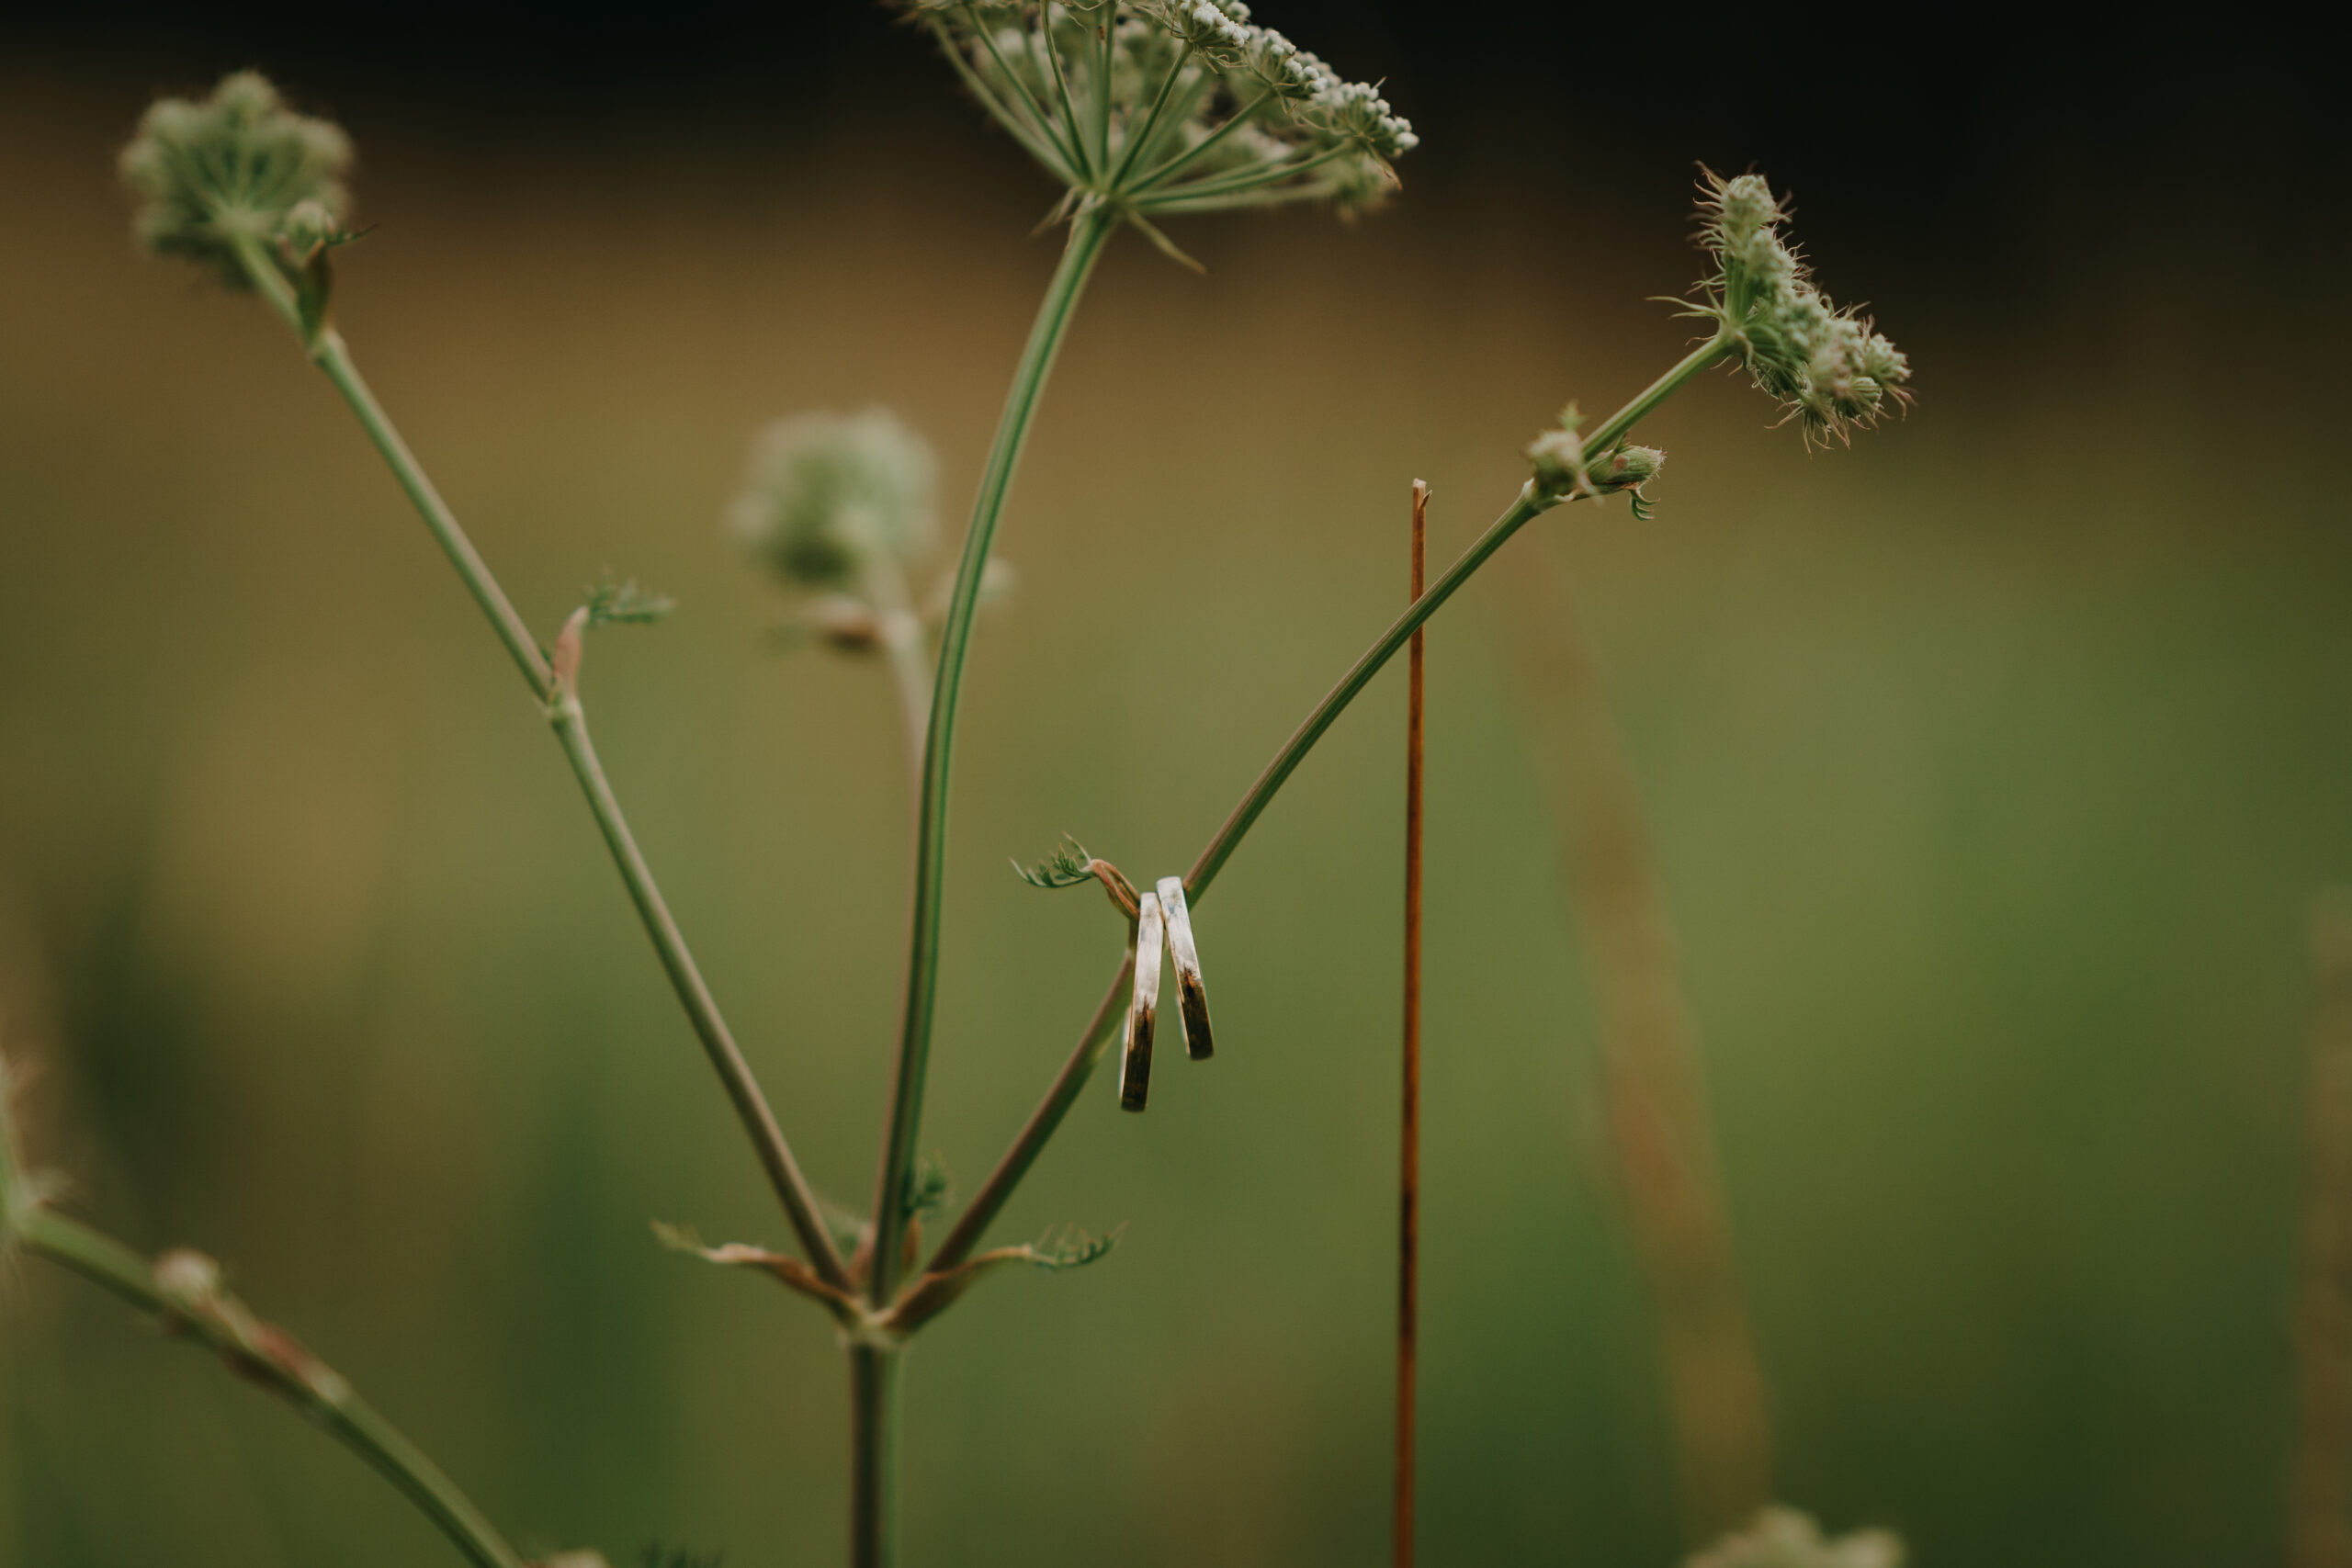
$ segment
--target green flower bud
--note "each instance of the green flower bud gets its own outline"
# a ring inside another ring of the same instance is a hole
[[[251,288],[242,246],[254,244],[272,253],[299,211],[303,232],[319,243],[339,231],[346,196],[341,182],[352,158],[348,140],[337,126],[288,110],[273,85],[254,72],[227,75],[204,102],[168,98],[152,105],[119,161],[122,179],[141,202],[133,229],[141,243],[157,254],[181,256],[210,268],[231,288]]]
[[[297,256],[342,242],[347,235],[335,213],[323,202],[315,198],[307,198],[289,209],[280,227],[280,234],[287,247]]]
[[[1636,517],[1646,519],[1649,508],[1639,489],[1660,471],[1666,455],[1657,448],[1620,444],[1594,458],[1588,458],[1579,434],[1582,416],[1573,402],[1563,411],[1556,427],[1539,435],[1527,450],[1536,493],[1547,505],[1579,499],[1599,499],[1613,493],[1631,492]]]
[[[219,1304],[223,1291],[220,1266],[207,1255],[184,1247],[167,1251],[154,1260],[152,1275],[158,1293],[173,1310],[189,1317],[204,1316]]]
[[[1541,434],[1527,449],[1532,478],[1540,493],[1549,500],[1562,500],[1581,492],[1585,483],[1586,470],[1581,441],[1574,428],[1566,425]]]
[[[1665,454],[1658,448],[1623,445],[1589,465],[1587,477],[1588,485],[1602,494],[1634,490],[1655,477],[1662,468]]]
[[[815,590],[854,589],[863,561],[878,553],[904,563],[929,549],[935,536],[932,501],[934,463],[929,445],[886,409],[875,408],[856,415],[807,414],[781,421],[757,439],[745,488],[728,511],[728,527],[741,544],[792,586]]]

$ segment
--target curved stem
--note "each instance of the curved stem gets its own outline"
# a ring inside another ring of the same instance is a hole
[[[897,1282],[907,1190],[920,1121],[935,1002],[953,743],[961,684],[983,571],[1040,396],[1084,286],[1120,216],[1097,208],[1078,216],[1023,351],[982,478],[943,627],[919,798],[909,968],[899,1054],[875,1199],[872,1301],[886,1305]]]
[[[1536,495],[1531,483],[1501,515],[1367,650],[1315,708],[1265,769],[1205,847],[1186,877],[1187,897],[1196,905],[1258,817],[1335,719],[1396,651],[1521,526],[1553,504]],[[1587,452],[1605,453],[1640,420],[1695,376],[1720,361],[1729,352],[1718,338],[1696,349],[1594,431],[1586,441]]]
[[[1186,879],[1187,900],[1195,909],[1227,859],[1305,756],[1374,675],[1514,533],[1551,504],[1535,496],[1531,484],[1442,576],[1394,623],[1317,705],[1256,781],[1202,852]],[[1127,983],[1125,968],[1038,1106],[929,1263],[926,1271],[939,1272],[967,1258],[1054,1134],[1106,1048],[1118,998]],[[1587,439],[1587,451],[1604,452],[1683,385],[1732,352],[1719,337],[1694,350],[1607,420]]]
[[[232,1367],[286,1400],[374,1468],[440,1529],[477,1568],[525,1568],[524,1561],[475,1505],[424,1453],[333,1372],[282,1333],[237,1308],[235,1314],[187,1311],[159,1290],[153,1265],[110,1236],[36,1204],[17,1206],[1,1228],[20,1245],[106,1289],[133,1308],[159,1317],[165,1326],[220,1351]]]
[[[1058,1126],[1108,1047],[1132,981],[1135,954],[1132,940],[1122,964],[1075,1049],[1023,1129],[925,1267],[925,1272],[936,1274],[953,1269],[968,1258]]]
[[[865,595],[876,613],[879,640],[888,661],[906,728],[907,764],[912,788],[920,790],[933,688],[932,672],[922,620],[913,604],[904,573],[895,559],[878,553],[864,567]]]

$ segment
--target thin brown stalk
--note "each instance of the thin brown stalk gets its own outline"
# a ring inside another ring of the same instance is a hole
[[[1523,682],[1539,767],[1557,827],[1562,870],[1598,1001],[1610,1139],[1629,1224],[1652,1297],[1673,1424],[1682,1517],[1690,1540],[1706,1540],[1750,1517],[1771,1498],[1770,1430],[1765,1391],[1734,1254],[1708,1100],[1692,1021],[1683,998],[1665,906],[1631,770],[1577,619],[1576,601],[1555,543],[1546,539],[1519,571],[1502,574],[1511,640]]]
[[[2294,1350],[2298,1415],[2291,1483],[2290,1568],[2352,1568],[2352,896],[2338,891],[2314,901],[2310,927],[2316,998],[2310,1041],[2307,1170],[2303,1206],[2301,1271],[2294,1318]]]
[[[1396,1329],[1393,1551],[1396,1568],[1412,1568],[1414,1546],[1419,1180],[1425,678],[1425,628],[1416,628],[1408,644],[1401,1109],[1400,1138],[1398,1281]],[[1429,486],[1417,479],[1412,487],[1408,603],[1419,600],[1425,589],[1425,529]]]

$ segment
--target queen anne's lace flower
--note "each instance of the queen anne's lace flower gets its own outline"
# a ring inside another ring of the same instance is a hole
[[[1075,4],[1010,3],[1006,0],[898,0],[900,8],[929,28],[968,86],[999,122],[1069,190],[1069,206],[1113,205],[1158,240],[1145,216],[1322,199],[1351,209],[1372,205],[1395,187],[1392,163],[1419,140],[1373,85],[1348,82],[1274,30],[1254,24],[1241,0],[1097,0]]]

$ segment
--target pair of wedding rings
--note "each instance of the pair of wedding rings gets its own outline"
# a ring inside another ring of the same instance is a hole
[[[1146,1109],[1162,971],[1162,945],[1176,970],[1181,1026],[1190,1057],[1203,1061],[1213,1054],[1210,1017],[1182,876],[1170,876],[1159,879],[1154,891],[1141,894],[1137,901],[1133,995],[1125,1015],[1119,1092],[1121,1109],[1139,1112]]]

